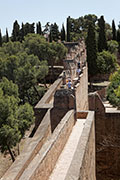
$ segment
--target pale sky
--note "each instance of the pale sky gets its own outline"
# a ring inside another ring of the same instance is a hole
[[[0,27],[4,36],[7,27],[8,29],[9,35],[10,35],[13,28],[13,23],[16,19],[21,27],[21,22],[25,23],[27,22],[31,23],[40,21],[43,27],[47,22],[53,23],[55,22],[61,27],[62,23],[66,24],[66,18],[69,16],[76,18],[89,14],[94,14],[98,16],[99,17],[104,14],[105,21],[111,24],[111,23],[114,18],[116,25],[116,29],[120,19],[120,0],[68,0],[18,0],[1,0],[0,5],[1,6],[0,11]]]

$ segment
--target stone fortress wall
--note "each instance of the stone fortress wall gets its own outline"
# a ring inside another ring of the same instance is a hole
[[[65,66],[66,79],[71,78],[72,84],[73,89],[68,89],[66,84],[63,81],[63,74],[56,80],[43,97],[34,108],[35,112],[36,119],[35,126],[34,130],[31,136],[26,140],[26,144],[23,151],[17,158],[10,168],[1,179],[2,180],[48,180],[50,176],[56,165],[60,156],[64,150],[65,147],[73,131],[76,127],[77,122],[82,123],[80,122],[84,121],[80,128],[81,133],[78,142],[74,148],[73,155],[69,163],[69,167],[66,171],[63,179],[70,180],[74,179],[75,180],[81,179],[82,180],[96,180],[95,171],[95,141],[94,112],[90,112],[88,109],[88,87],[87,83],[88,81],[86,57],[86,53],[85,46],[83,41],[79,42],[81,43],[71,44],[65,46],[70,46],[69,50],[69,54],[64,62]],[[81,74],[76,76],[77,61],[81,61]],[[67,72],[68,70],[70,71],[69,75],[69,78]],[[67,64],[69,69],[67,69]],[[63,168],[65,165],[63,163]]]
[[[96,176],[97,180],[119,180],[120,178],[120,110],[116,108],[111,106],[108,102],[104,102],[105,93],[105,89],[102,90],[102,91],[94,93],[89,94],[89,109],[95,112],[95,127],[96,147]]]

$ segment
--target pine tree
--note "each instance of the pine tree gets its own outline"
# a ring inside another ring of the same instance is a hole
[[[17,21],[18,20],[16,20],[13,25],[12,37],[12,41],[19,41],[20,27]]]
[[[7,27],[6,30],[6,43],[9,42],[9,37]]]
[[[67,19],[67,42],[70,42],[71,38],[70,37],[70,32],[71,26],[70,19],[70,15]]]
[[[1,28],[0,31],[0,48],[2,45],[2,37]]]
[[[65,31],[64,24],[62,24],[61,35],[61,41],[65,41]]]
[[[116,40],[117,39],[116,34],[116,29],[114,19],[112,22],[112,32],[113,38],[111,39]]]
[[[90,22],[88,29],[88,33],[86,41],[87,53],[88,70],[89,77],[91,77],[97,73],[97,61],[96,63],[97,57],[97,49],[96,42],[95,29],[95,25],[91,23]]]
[[[41,35],[42,33],[41,23],[39,21],[36,26],[36,33]]]
[[[105,27],[105,23],[104,16],[101,16],[99,20],[98,21],[99,31],[98,44],[98,51],[101,52],[104,50],[107,50],[107,43],[106,38]]]

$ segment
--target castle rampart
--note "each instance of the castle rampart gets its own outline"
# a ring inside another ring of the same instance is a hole
[[[76,64],[80,57],[85,61],[86,56],[85,51],[82,43],[82,49],[78,48],[76,43],[74,51],[70,52],[74,58],[74,67],[69,64],[71,75],[69,78],[71,78],[73,88],[69,90],[66,83],[63,87],[63,80],[61,74],[58,79],[50,88],[45,95],[35,107],[36,122],[34,132],[31,136],[26,142],[25,149],[12,165],[6,173],[1,180],[47,180],[52,172],[56,164],[59,157],[64,150],[67,141],[69,141],[69,138],[72,134],[74,128],[75,130],[78,123],[84,122],[80,128],[81,135],[79,134],[78,143],[74,147],[75,151],[69,162],[69,168],[65,173],[65,177],[64,179],[68,180],[72,175],[72,171],[75,180],[82,179],[82,180],[87,179],[91,176],[91,180],[95,180],[95,146],[94,123],[94,112],[88,112],[88,86],[87,84],[88,80],[87,69],[87,65],[84,61],[84,65],[82,62],[82,71],[79,77],[75,78],[73,75],[72,71],[76,72],[75,66],[77,68]],[[59,97],[61,102],[59,104]],[[79,133],[79,128],[77,132]],[[75,51],[77,52],[75,55]],[[61,112],[63,113],[61,116]],[[71,61],[68,62],[71,63]],[[54,126],[51,125],[54,124]]]

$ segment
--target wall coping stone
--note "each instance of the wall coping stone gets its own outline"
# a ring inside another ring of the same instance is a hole
[[[82,133],[77,147],[72,161],[70,167],[66,176],[65,180],[78,180],[80,176],[80,171],[83,163],[85,152],[86,147],[87,145],[87,141],[88,143],[90,133],[94,119],[94,111],[88,111],[88,116],[87,114],[85,125]]]

